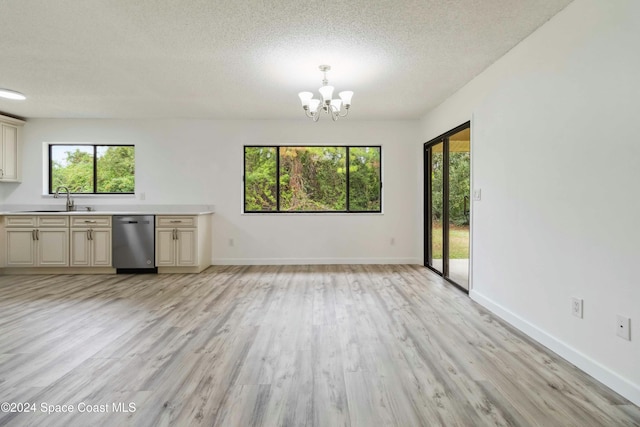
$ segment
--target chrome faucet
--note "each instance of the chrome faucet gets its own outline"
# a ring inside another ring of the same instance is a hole
[[[67,200],[66,203],[66,210],[69,211],[75,211],[76,209],[74,201],[71,197],[68,187],[62,186],[57,187],[57,188],[53,197],[58,199],[60,190],[63,189],[66,191]]]

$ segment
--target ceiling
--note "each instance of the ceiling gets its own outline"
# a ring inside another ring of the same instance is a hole
[[[571,0],[244,0],[228,1],[206,0],[0,0],[0,86],[26,94],[27,101],[0,100],[0,112],[26,118],[175,118],[256,119],[305,119],[296,93],[307,90],[317,93],[322,77],[317,65],[331,64],[328,80],[337,90],[354,90],[350,119],[416,119],[439,104],[567,5]]]

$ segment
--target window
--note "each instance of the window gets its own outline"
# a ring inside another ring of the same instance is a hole
[[[135,189],[135,159],[134,146],[128,145],[65,145],[51,144],[49,148],[49,194],[53,194],[59,186],[67,187],[71,193],[82,194],[133,194]]]
[[[244,212],[381,212],[381,146],[244,146]]]

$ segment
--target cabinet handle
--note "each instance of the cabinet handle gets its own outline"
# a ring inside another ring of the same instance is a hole
[[[91,229],[89,230],[90,240],[93,241],[93,229]]]
[[[34,230],[36,229],[32,230],[32,240],[34,240],[35,242],[36,238],[36,230]]]
[[[34,230],[36,231],[36,240],[39,240],[39,231],[38,229]]]
[[[182,223],[182,220],[170,220],[170,223]]]
[[[95,220],[84,220],[85,223],[90,223],[92,224],[98,222]]]
[[[178,240],[178,236],[177,229],[175,229],[173,230],[174,240]]]

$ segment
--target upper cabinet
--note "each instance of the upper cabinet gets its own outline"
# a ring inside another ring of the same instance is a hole
[[[0,182],[20,182],[21,178],[20,173],[21,171],[20,158],[22,130],[24,121],[1,115],[0,116]]]

